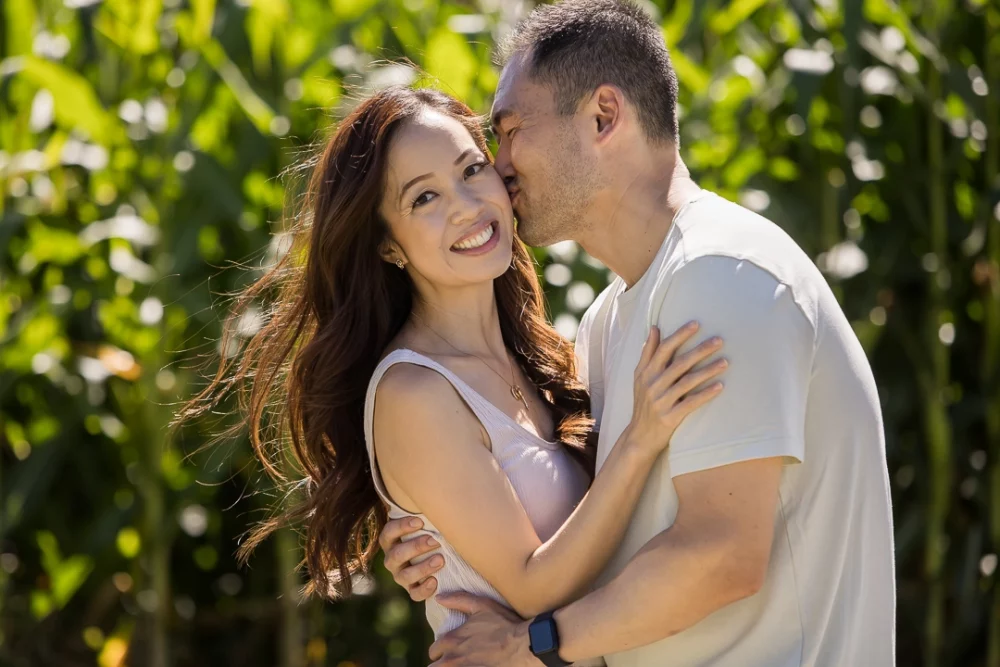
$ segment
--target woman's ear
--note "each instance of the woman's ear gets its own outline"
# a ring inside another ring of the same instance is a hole
[[[405,255],[394,241],[387,237],[386,239],[382,241],[379,247],[379,254],[382,260],[388,263],[397,265],[401,262],[405,265],[407,262]]]

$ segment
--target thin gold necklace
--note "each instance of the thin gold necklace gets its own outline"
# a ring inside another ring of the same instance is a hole
[[[468,356],[473,356],[483,363],[486,367],[503,380],[504,384],[509,384],[511,395],[524,406],[527,411],[529,409],[521,389],[516,384],[516,377],[513,370],[513,366],[509,356],[507,357],[510,367],[512,382],[508,383],[507,380],[483,359],[474,353],[468,353],[459,349],[438,333],[420,316],[414,314],[414,317],[426,328],[437,337],[458,353]]]

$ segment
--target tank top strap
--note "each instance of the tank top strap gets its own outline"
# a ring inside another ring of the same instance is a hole
[[[378,468],[374,448],[374,416],[376,392],[381,379],[392,366],[401,363],[407,363],[428,368],[438,373],[448,380],[475,415],[496,445],[497,425],[497,410],[458,376],[440,363],[426,356],[409,349],[402,348],[393,351],[380,362],[373,373],[367,389],[364,416],[365,439],[372,477],[378,494],[390,507],[409,513],[394,503],[385,487]]]

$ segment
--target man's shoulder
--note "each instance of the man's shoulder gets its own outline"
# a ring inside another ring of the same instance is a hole
[[[675,268],[679,268],[702,257],[709,256],[719,256],[742,260],[748,260],[773,273],[780,273],[781,267],[811,261],[787,232],[768,218],[713,193],[709,193],[692,207],[688,214],[680,217],[676,222],[681,239],[680,250],[676,257]]]
[[[684,285],[692,286],[686,277],[700,283],[712,278],[715,271],[718,282],[710,280],[717,287],[723,287],[728,280],[740,281],[738,266],[751,264],[797,293],[814,298],[825,281],[812,260],[792,238],[777,224],[757,213],[717,195],[709,194],[687,215],[677,221],[680,238],[679,249],[661,277],[661,287]]]

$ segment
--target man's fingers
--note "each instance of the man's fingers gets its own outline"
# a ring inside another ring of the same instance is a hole
[[[428,577],[427,579],[410,587],[408,591],[411,599],[415,602],[423,602],[430,598],[437,589],[438,583],[436,577]]]
[[[433,643],[430,647],[428,653],[430,660],[435,661],[439,660],[444,656],[445,652],[452,642],[447,634]]]
[[[439,543],[431,536],[424,536],[403,542],[398,542],[391,548],[385,552],[384,565],[396,577],[411,561],[440,547]],[[399,583],[406,585],[403,581]]]
[[[489,610],[502,614],[506,611],[504,607],[492,599],[485,598],[462,592],[440,594],[435,598],[437,602],[446,608],[468,614]]]
[[[439,554],[437,554],[421,562],[402,569],[394,579],[401,585],[408,588],[426,579],[431,575],[440,570],[444,564],[444,557]]]
[[[424,523],[418,517],[408,517],[410,518],[397,519],[387,522],[380,534],[378,540],[381,548],[387,552],[404,536],[412,533],[422,528]]]

